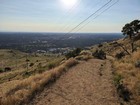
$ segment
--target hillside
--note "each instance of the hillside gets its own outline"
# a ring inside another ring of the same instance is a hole
[[[64,58],[65,57],[52,54],[54,55],[47,54],[49,55],[36,53],[31,54],[25,53],[15,50],[8,50],[2,49],[4,50],[0,50],[0,97],[3,97],[4,94],[15,86],[21,82],[19,81],[25,80],[25,79],[35,75],[40,74],[59,65],[59,64]]]
[[[51,105],[59,105],[64,103],[64,105],[77,104],[83,104],[87,103],[90,105],[100,105],[104,104],[109,105],[119,105],[120,102],[123,105],[130,105],[128,104],[136,105],[140,105],[140,98],[139,94],[140,88],[140,80],[139,82],[140,74],[140,69],[138,65],[140,58],[140,40],[137,40],[135,43],[136,50],[132,55],[130,44],[128,39],[125,40],[121,39],[120,40],[112,42],[100,44],[100,45],[93,46],[83,51],[75,57],[67,60],[64,59],[64,56],[53,55],[35,54],[30,54],[24,53],[14,50],[1,50],[0,53],[1,58],[0,67],[1,65],[0,72],[1,70],[0,77],[0,103],[3,105],[21,105],[19,104],[44,105],[48,104]],[[103,53],[98,55],[100,56],[105,53],[107,55],[106,59],[99,60],[97,56],[96,57],[94,53],[98,50],[102,50]],[[130,56],[124,49],[124,48],[131,53]],[[10,67],[10,71],[7,71],[6,67]],[[121,57],[115,56],[121,53]]]
[[[58,65],[59,65],[59,62],[63,60],[64,57],[63,56],[53,55],[49,55],[39,54],[35,53],[31,54],[24,53],[16,50],[0,50],[0,68],[1,66],[0,70],[1,74],[0,75],[0,83],[6,82],[8,79],[8,81],[15,80],[23,79],[29,77],[29,76],[44,72],[45,71]],[[10,71],[6,72],[5,70],[6,68],[10,68]]]
[[[136,51],[133,53],[131,53],[131,48],[130,43],[131,43],[129,39],[121,39],[117,41],[114,41],[110,43],[105,43],[92,47],[91,46],[91,51],[100,50],[102,49],[108,55],[109,55],[108,59],[112,62],[113,73],[114,79],[114,83],[116,87],[120,101],[123,105],[128,105],[130,104],[135,105],[139,105],[140,103],[140,93],[139,95],[140,89],[140,42],[139,38],[136,39],[138,40],[134,43]],[[129,53],[131,54],[128,54]]]

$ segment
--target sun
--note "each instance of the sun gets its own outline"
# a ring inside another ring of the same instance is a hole
[[[66,8],[70,8],[74,6],[75,4],[76,6],[77,0],[61,0],[61,1],[64,7],[65,5]]]

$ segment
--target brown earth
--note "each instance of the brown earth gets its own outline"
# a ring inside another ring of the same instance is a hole
[[[102,61],[104,60],[91,59],[91,60],[81,62],[77,65],[73,67],[58,79],[55,83],[48,87],[48,86],[44,89],[42,93],[36,95],[36,97],[27,105],[119,105],[119,103],[115,89],[114,84],[113,86],[112,70],[110,61],[106,60]]]

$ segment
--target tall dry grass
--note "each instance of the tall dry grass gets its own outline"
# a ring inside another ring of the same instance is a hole
[[[13,88],[10,88],[8,92],[3,95],[0,99],[0,105],[18,105],[28,102],[37,92],[41,91],[44,87],[45,86],[59,77],[62,73],[63,72],[67,70],[69,68],[73,66],[78,63],[75,59],[70,59],[63,64],[58,67],[55,68],[49,71],[47,71],[41,74],[38,74],[34,76],[32,76],[21,81]]]
[[[139,105],[140,103],[140,84],[139,86],[140,82],[140,68],[135,67],[135,64],[137,60],[140,60],[140,48],[139,50],[135,52],[131,55],[128,55],[123,58],[120,60],[115,60],[114,63],[114,67],[117,73],[123,76],[123,85],[127,87],[132,94],[132,98],[133,96],[131,103],[133,105]]]
[[[138,50],[138,51],[133,53],[132,55],[128,55],[123,58],[124,59],[119,60],[115,60],[114,62],[114,66],[115,66],[117,70],[124,70],[122,69],[126,70],[130,70],[135,69],[135,62],[138,60],[140,60],[140,50]]]

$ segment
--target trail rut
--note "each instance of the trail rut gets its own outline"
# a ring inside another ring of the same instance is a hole
[[[113,82],[112,75],[111,64],[108,60],[104,60],[92,59],[90,60],[81,62],[77,65],[68,70],[65,74],[60,77],[56,82],[49,87],[46,87],[43,91],[43,92],[37,95],[29,105],[119,105],[119,104],[115,90],[115,88],[112,82]]]

